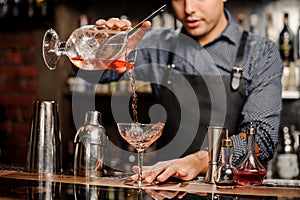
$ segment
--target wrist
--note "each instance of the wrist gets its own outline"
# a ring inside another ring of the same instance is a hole
[[[202,150],[199,151],[187,156],[193,164],[195,169],[196,169],[196,173],[199,175],[200,174],[206,174],[208,167],[208,151]]]

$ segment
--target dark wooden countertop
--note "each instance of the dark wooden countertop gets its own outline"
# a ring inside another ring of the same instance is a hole
[[[233,189],[219,189],[213,184],[207,184],[200,181],[192,181],[190,182],[170,182],[162,184],[150,186],[141,189],[145,190],[179,192],[177,191],[185,192],[191,194],[196,194],[200,195],[207,194],[230,195],[239,195],[267,197],[273,196],[278,197],[300,198],[300,187],[296,186],[291,187],[259,186],[238,186]],[[98,178],[94,177],[87,178],[83,177],[78,177],[70,175],[59,175],[45,174],[29,173],[22,171],[0,170],[0,180],[11,180],[12,182],[16,180],[36,181],[43,182],[47,182],[62,183],[74,185],[90,185],[104,187],[106,187],[136,189],[135,187],[124,184],[125,180],[124,178],[110,177],[102,177]],[[0,187],[4,187],[2,184]]]

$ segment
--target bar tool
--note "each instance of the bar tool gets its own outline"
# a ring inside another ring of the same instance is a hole
[[[58,106],[55,101],[34,101],[33,106],[33,113],[32,117],[31,126],[30,136],[28,142],[28,146],[26,167],[26,171],[30,172],[39,173],[48,173],[59,174],[62,172],[61,141],[61,136],[59,128],[59,123]]]
[[[208,140],[208,146],[209,164],[208,168],[204,181],[206,183],[214,183],[214,172],[216,171],[217,167],[218,158],[220,150],[221,144],[222,134],[224,133],[225,129],[221,127],[214,126],[210,126],[207,128]]]
[[[235,188],[238,182],[238,172],[236,168],[232,165],[232,152],[233,142],[230,138],[228,134],[228,129],[226,129],[226,138],[222,139],[222,143],[221,147],[222,151],[222,164],[216,169],[215,174],[215,183],[217,186],[217,188],[229,188],[227,189]]]
[[[74,175],[78,176],[89,177],[98,177],[102,176],[105,172],[104,166],[106,153],[107,138],[105,132],[105,128],[101,124],[101,113],[97,111],[87,111],[85,117],[85,121],[83,125],[79,129],[76,134],[74,141],[75,145],[74,164]]]

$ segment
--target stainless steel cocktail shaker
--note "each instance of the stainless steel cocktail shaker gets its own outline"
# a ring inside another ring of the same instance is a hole
[[[61,136],[59,128],[59,121],[58,106],[55,101],[35,101],[33,104],[33,112],[32,116],[30,136],[28,142],[28,146],[26,168],[27,172],[42,173],[60,174],[62,171],[61,141]]]
[[[83,125],[79,129],[76,134],[74,141],[75,145],[74,166],[74,175],[88,177],[97,177],[101,176],[105,173],[104,168],[106,153],[107,138],[105,132],[105,128],[101,124],[101,113],[96,111],[86,111],[85,121]]]

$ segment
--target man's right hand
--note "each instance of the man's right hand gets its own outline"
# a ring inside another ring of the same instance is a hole
[[[146,182],[151,183],[157,181],[161,183],[167,181],[171,177],[183,180],[184,181],[189,181],[195,178],[200,174],[205,174],[208,168],[208,151],[202,150],[178,159],[170,160],[159,162],[151,166],[143,166],[143,172],[142,177]],[[131,176],[131,180],[137,181],[139,175],[137,174]],[[133,170],[136,174],[138,171],[138,167],[133,165]]]
[[[131,28],[131,23],[129,20],[116,18],[111,18],[107,20],[101,19],[97,20],[95,24],[99,27],[103,27],[104,26],[110,29],[113,29],[119,31],[125,31]],[[151,27],[151,22],[149,21],[145,21],[137,31],[128,38],[128,42],[126,50],[127,51],[126,54],[128,55],[136,46],[146,33]],[[114,68],[120,73],[122,73],[126,71],[127,69],[127,67],[123,67]],[[123,59],[124,60],[125,58],[123,54],[123,58],[119,58],[122,60]],[[114,65],[111,66],[114,67]]]

